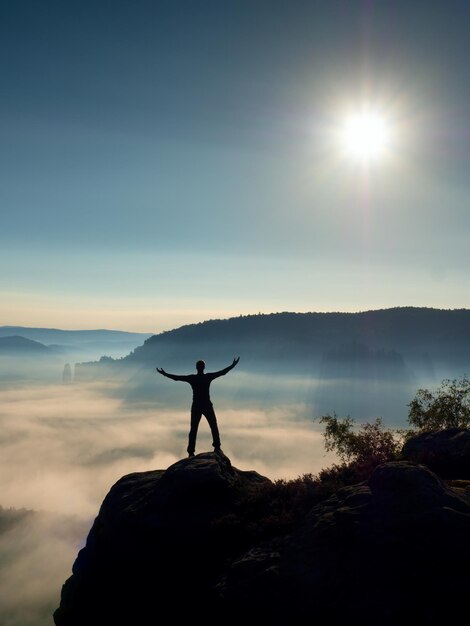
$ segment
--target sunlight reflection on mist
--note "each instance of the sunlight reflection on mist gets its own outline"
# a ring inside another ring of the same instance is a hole
[[[14,515],[19,519],[4,533],[0,525],[0,622],[15,626],[45,626],[51,623],[51,611],[58,605],[61,586],[70,573],[72,564],[105,495],[119,478],[128,473],[165,468],[186,455],[190,396],[185,410],[173,408],[170,403],[160,402],[133,403],[122,399],[122,389],[110,382],[74,385],[26,385],[0,389],[0,506],[0,522]],[[308,408],[303,404],[276,407],[250,408],[246,402],[237,410],[227,407],[237,405],[229,390],[216,405],[224,452],[230,457],[234,465],[242,469],[253,469],[272,478],[290,478],[306,472],[316,472],[331,463],[334,457],[325,455],[319,426],[312,421]],[[211,438],[207,422],[203,419],[200,426],[196,452],[211,450]],[[7,507],[33,509],[36,513],[7,512]],[[47,562],[47,576],[39,574]]]
[[[114,395],[115,387],[109,383],[65,386],[42,386],[0,391],[1,453],[0,502],[3,506],[26,507],[69,513],[93,515],[111,484],[126,473],[166,467],[185,455],[186,441],[189,424],[189,410],[157,409],[124,403]],[[293,477],[301,473],[318,471],[326,462],[320,430],[308,417],[308,410],[304,405],[259,409],[227,409],[222,401],[218,415],[224,450],[235,464],[265,473],[271,477]],[[210,432],[204,419],[198,437],[198,451],[211,449]]]

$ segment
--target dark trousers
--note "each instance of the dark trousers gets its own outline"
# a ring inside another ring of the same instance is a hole
[[[190,429],[188,446],[187,450],[189,454],[193,454],[195,450],[196,438],[199,425],[202,415],[205,416],[209,424],[211,430],[213,441],[212,445],[216,448],[220,447],[220,437],[215,413],[211,402],[203,404],[197,404],[193,403],[191,409],[191,427]]]

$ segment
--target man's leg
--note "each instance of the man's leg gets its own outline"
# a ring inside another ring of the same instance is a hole
[[[188,445],[187,450],[189,456],[193,456],[195,451],[195,447],[198,428],[200,420],[202,416],[202,411],[200,408],[193,405],[191,408],[191,424],[190,428]]]
[[[213,446],[216,450],[220,449],[221,445],[219,432],[215,413],[213,407],[212,403],[209,403],[204,409],[203,413],[208,421],[211,430],[213,441]]]

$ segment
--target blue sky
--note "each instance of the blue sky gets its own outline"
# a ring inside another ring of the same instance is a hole
[[[244,1],[40,1],[0,1],[0,136],[0,323],[80,328],[104,327],[153,332],[198,320],[260,311],[359,310],[402,305],[468,307],[469,233],[470,45],[470,3],[462,1]],[[334,137],[348,107],[366,103],[387,115],[395,134],[390,157],[367,168],[343,159]]]

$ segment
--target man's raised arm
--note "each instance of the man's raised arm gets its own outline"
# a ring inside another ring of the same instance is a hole
[[[183,381],[187,382],[189,378],[187,375],[177,375],[171,374],[167,372],[162,368],[156,368],[156,369],[158,373],[159,373],[164,376],[176,381]]]
[[[232,364],[221,370],[216,372],[211,373],[210,375],[212,378],[216,378],[224,375],[227,373],[236,366],[240,359],[241,358],[237,357],[233,360]]]

